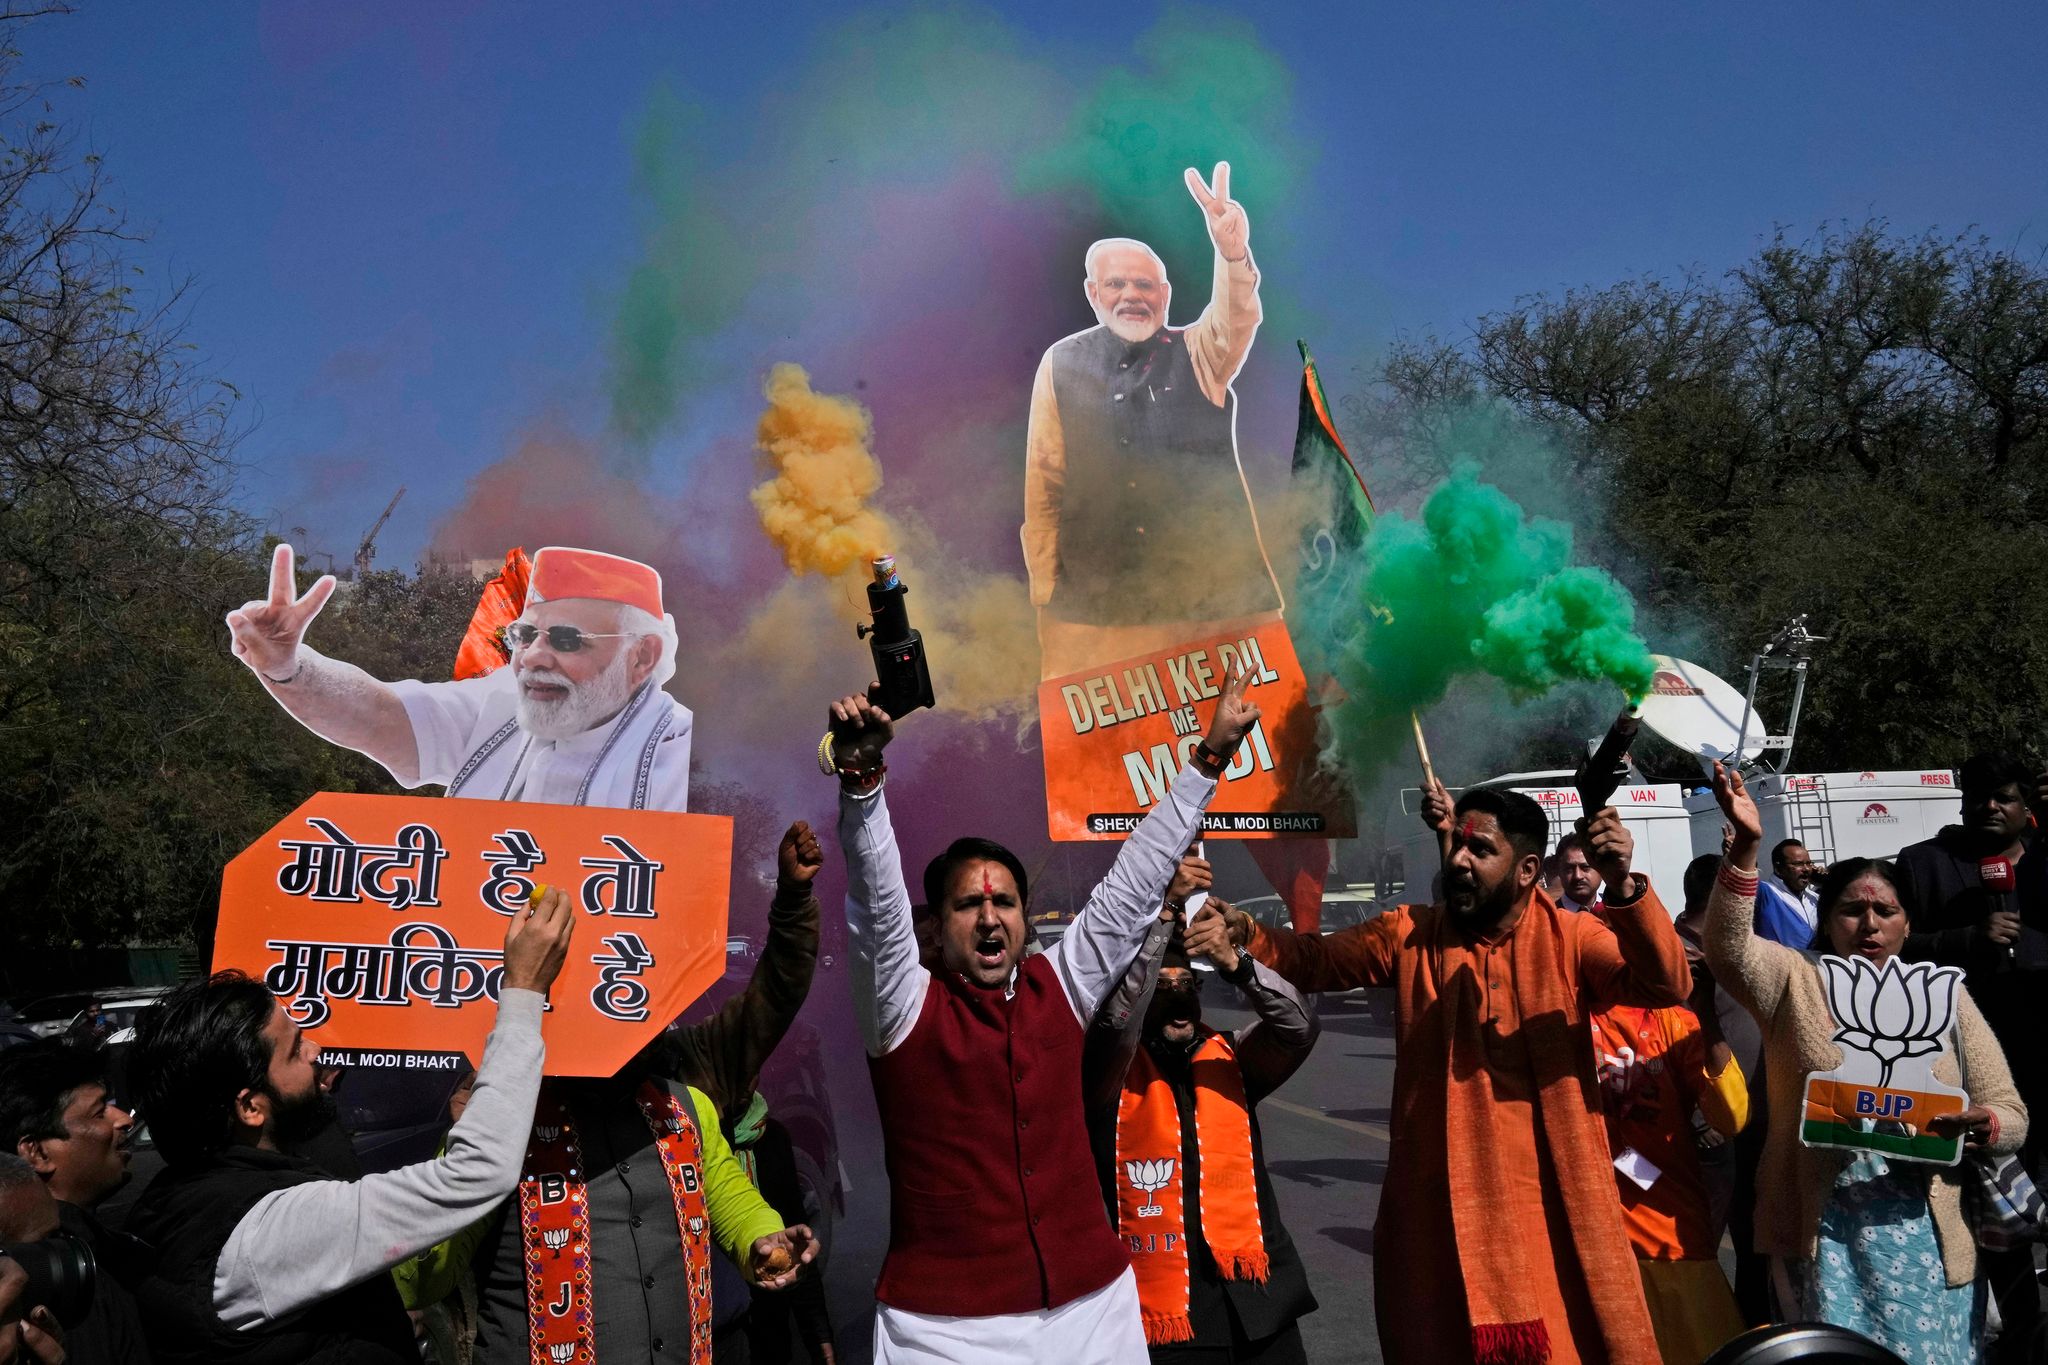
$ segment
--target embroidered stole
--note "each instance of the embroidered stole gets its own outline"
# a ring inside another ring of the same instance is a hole
[[[583,1157],[571,1116],[552,1089],[544,1086],[536,1107],[535,1124],[518,1196],[524,1255],[532,1365],[595,1365],[590,1211]],[[684,1102],[665,1086],[651,1079],[641,1085],[634,1098],[655,1136],[657,1152],[673,1196],[690,1309],[689,1365],[711,1365],[712,1315],[709,1221],[703,1187],[703,1150],[697,1125]]]
[[[1181,1118],[1172,1087],[1141,1044],[1128,1069],[1119,1105],[1115,1152],[1118,1231],[1132,1256],[1147,1342],[1154,1345],[1194,1340],[1190,1298]],[[1248,1107],[1240,1068],[1228,1037],[1212,1033],[1195,1048],[1190,1060],[1199,1168],[1196,1192],[1203,1240],[1224,1279],[1264,1282],[1270,1270],[1258,1208]]]

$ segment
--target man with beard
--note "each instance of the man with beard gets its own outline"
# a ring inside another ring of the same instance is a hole
[[[415,1336],[388,1270],[465,1228],[509,1193],[518,1181],[541,1075],[543,998],[563,964],[575,914],[567,894],[553,888],[507,923],[498,1016],[480,1065],[470,1103],[436,1159],[351,1181],[332,1180],[280,1148],[332,1121],[332,1100],[318,1085],[313,1046],[262,983],[230,970],[180,989],[153,1008],[139,1024],[133,1068],[154,1141],[167,1163],[130,1215],[129,1231],[154,1247],[158,1261],[139,1291],[156,1360],[173,1365],[417,1365]]]
[[[2036,776],[2011,755],[1990,753],[1972,756],[1958,769],[1962,823],[1943,828],[1934,838],[1903,848],[1896,861],[1898,893],[1911,927],[1901,955],[1908,960],[1930,960],[1965,968],[1967,988],[2007,1055],[2016,1088],[2032,1114],[2048,1109],[2048,1050],[2041,1044],[2048,1021],[2048,872],[2029,821],[2028,795],[2038,796]],[[2042,1317],[2033,1246],[2028,1243],[2008,1251],[1983,1253],[1985,1274],[1998,1305],[2002,1328],[1991,1358],[1999,1362],[2030,1359]],[[1979,863],[2001,857],[2014,865],[2016,889],[1996,897],[1983,885]],[[2048,1177],[2041,1141],[2031,1129],[2019,1155],[2037,1182]]]
[[[1145,1332],[1154,1365],[1283,1365],[1306,1360],[1297,1320],[1317,1306],[1269,1180],[1255,1105],[1296,1071],[1316,1041],[1317,1020],[1286,981],[1229,942],[1222,901],[1209,901],[1182,935],[1178,876],[1162,912],[1112,1000],[1100,1012],[1089,1037],[1084,1073],[1097,1169],[1111,1217],[1133,1260]],[[1201,956],[1249,1002],[1257,1019],[1231,1034],[1220,1034],[1202,1021],[1203,974],[1194,971],[1191,956]]]
[[[1441,905],[1399,907],[1328,937],[1264,928],[1239,911],[1229,915],[1233,937],[1304,992],[1391,985],[1397,1006],[1391,1153],[1374,1237],[1377,1322],[1387,1360],[1516,1365],[1577,1362],[1655,1365],[1660,1359],[1616,1193],[1600,1105],[1590,1017],[1621,1003],[1654,1008],[1683,1004],[1691,987],[1683,946],[1646,879],[1631,872],[1632,839],[1614,808],[1594,812],[1584,832],[1607,891],[1604,915],[1565,913],[1538,885],[1549,822],[1541,806],[1524,794],[1493,788],[1468,789],[1455,804],[1438,783],[1424,797],[1424,822],[1451,841]]]
[[[1085,294],[1099,325],[1056,342],[1044,355],[1034,381],[1028,423],[1023,543],[1033,603],[1038,609],[1043,676],[1052,677],[1177,643],[1201,627],[1278,609],[1279,600],[1235,450],[1235,380],[1261,321],[1258,272],[1250,253],[1248,220],[1231,196],[1228,163],[1217,164],[1212,185],[1190,168],[1185,181],[1203,215],[1215,251],[1211,302],[1192,326],[1168,327],[1169,284],[1164,263],[1150,245],[1124,237],[1095,241],[1085,256]],[[1203,518],[1190,535],[1183,508],[1202,507]]]
[[[284,708],[317,735],[373,758],[407,788],[441,783],[449,796],[674,811],[686,810],[692,713],[660,690],[675,671],[676,635],[672,618],[663,613],[660,575],[646,564],[590,550],[549,546],[535,554],[524,612],[505,632],[511,662],[487,675],[458,682],[380,681],[353,665],[324,657],[303,643],[307,629],[336,589],[328,575],[297,596],[291,547],[279,545],[273,558],[269,595],[227,614],[233,650]]]
[[[971,1360],[983,1365],[1139,1365],[1147,1359],[1135,1278],[1098,1200],[1079,1196],[1096,1184],[1082,1095],[1082,1033],[1135,954],[1231,757],[1260,712],[1246,697],[1252,675],[1241,670],[1223,686],[1211,725],[1163,798],[1137,827],[1058,944],[1026,957],[1028,880],[1021,859],[998,843],[958,838],[924,870],[925,903],[938,909],[939,964],[934,971],[919,963],[908,892],[882,786],[891,719],[864,697],[846,697],[830,707],[831,750],[842,784],[840,830],[849,876],[847,906],[854,1005],[871,1069],[890,1177],[890,1246],[878,1280],[873,1359],[880,1365]]]
[[[91,1316],[72,1335],[69,1346],[77,1359],[147,1360],[131,1291],[146,1270],[147,1252],[138,1242],[103,1225],[93,1212],[128,1182],[135,1122],[109,1091],[105,1052],[68,1040],[48,1038],[0,1053],[0,1154],[23,1165],[48,1192],[40,1199],[0,1177],[0,1241],[39,1241],[56,1229],[90,1247],[99,1268],[99,1286]]]

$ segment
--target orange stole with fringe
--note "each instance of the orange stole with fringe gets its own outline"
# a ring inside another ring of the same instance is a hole
[[[1118,1230],[1131,1254],[1147,1341],[1153,1345],[1192,1340],[1182,1132],[1180,1111],[1171,1086],[1142,1045],[1129,1065],[1119,1106],[1115,1148]],[[1228,1037],[1212,1033],[1197,1045],[1190,1060],[1197,1148],[1201,1156],[1197,1191],[1203,1238],[1224,1279],[1264,1282],[1270,1269],[1258,1208],[1248,1107],[1240,1069]]]

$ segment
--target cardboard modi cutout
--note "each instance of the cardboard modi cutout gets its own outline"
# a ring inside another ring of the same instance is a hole
[[[1881,968],[1860,957],[1821,957],[1824,992],[1836,1025],[1832,1038],[1844,1058],[1834,1070],[1809,1075],[1800,1137],[1804,1145],[1877,1152],[1896,1159],[1955,1165],[1962,1156],[1962,1136],[1942,1137],[1927,1131],[1928,1119],[1968,1108],[1967,1094],[1934,1078],[1932,1065],[1953,1049],[1957,995],[1963,975],[1962,969],[1889,959]]]
[[[524,908],[538,883],[567,890],[578,913],[566,964],[551,990],[543,1029],[548,1075],[610,1076],[723,974],[732,825],[726,817],[592,807],[319,793],[232,860],[225,872],[213,967],[240,969],[264,982],[316,1044],[337,1057],[389,1050],[374,1064],[403,1066],[407,1054],[462,1052],[475,1064],[497,1014],[506,919]]]
[[[1230,167],[1219,163],[1210,180],[1188,169],[1189,212],[1201,215],[1214,248],[1205,306],[1188,327],[1169,326],[1170,283],[1163,260],[1148,244],[1127,237],[1098,240],[1086,252],[1084,292],[1098,324],[1052,344],[1039,365],[1030,401],[1022,537],[1041,650],[1040,711],[1052,838],[1122,838],[1153,803],[1201,735],[1194,705],[1216,695],[1222,663],[1237,656],[1257,667],[1264,729],[1249,737],[1224,805],[1243,819],[1210,825],[1209,833],[1250,837],[1349,835],[1354,832],[1349,797],[1312,802],[1306,797],[1316,753],[1315,722],[1236,448],[1237,399],[1233,388],[1263,315],[1244,208],[1230,197]]]

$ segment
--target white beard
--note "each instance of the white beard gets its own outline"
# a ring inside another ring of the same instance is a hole
[[[1099,322],[1121,340],[1132,345],[1146,341],[1159,331],[1161,325],[1156,315],[1150,320],[1141,322],[1133,319],[1122,318],[1111,312],[1098,309],[1097,314]]]
[[[595,680],[579,686],[554,670],[530,669],[518,673],[517,716],[521,728],[536,738],[553,741],[569,740],[605,723],[622,710],[631,693],[628,651],[621,650],[611,666]],[[538,701],[528,694],[523,685],[528,680],[567,687],[568,695],[557,701]]]

